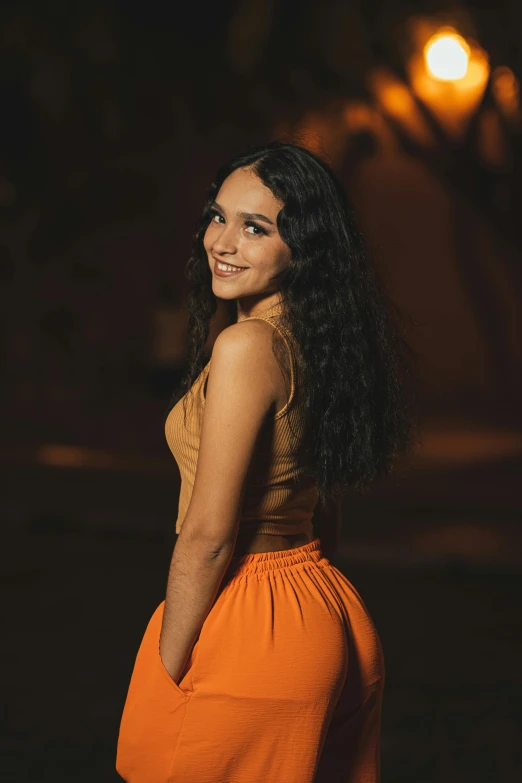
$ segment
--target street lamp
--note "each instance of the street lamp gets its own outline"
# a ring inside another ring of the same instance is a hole
[[[456,33],[451,32],[440,32],[431,37],[424,48],[424,57],[427,68],[432,77],[441,81],[453,81],[464,78],[468,71],[470,48],[465,39]]]
[[[465,39],[452,27],[447,26],[436,30],[428,30],[425,22],[413,26],[416,47],[407,65],[410,82],[414,92],[428,109],[448,136],[456,140],[464,137],[470,122],[482,99],[489,75],[489,63],[487,53],[474,41]]]

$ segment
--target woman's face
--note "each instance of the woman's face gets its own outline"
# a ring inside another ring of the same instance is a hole
[[[250,169],[242,168],[231,173],[222,184],[212,208],[211,221],[205,233],[203,241],[212,275],[213,292],[218,298],[238,300],[238,310],[246,313],[259,302],[269,307],[273,304],[271,295],[278,292],[278,283],[270,281],[271,277],[286,267],[291,259],[291,251],[283,241],[277,229],[277,216],[283,205]],[[225,276],[217,274],[218,262],[241,269]]]

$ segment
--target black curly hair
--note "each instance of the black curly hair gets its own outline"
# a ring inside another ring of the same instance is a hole
[[[276,140],[253,148],[220,167],[210,189],[194,237],[193,250],[185,271],[190,288],[188,296],[189,332],[188,370],[168,404],[168,411],[190,389],[207,360],[205,349],[211,319],[217,309],[217,299],[212,290],[212,275],[202,241],[211,218],[211,207],[225,178],[238,168],[249,167],[284,205],[277,216],[278,232],[291,251],[292,260],[278,276],[284,322],[300,348],[303,377],[303,398],[306,415],[308,468],[317,479],[320,500],[325,504],[338,498],[347,488],[364,489],[374,478],[389,474],[398,455],[410,451],[416,427],[416,394],[412,383],[411,358],[416,356],[403,336],[396,317],[402,315],[386,295],[370,261],[343,188],[328,164],[303,146]],[[236,299],[227,304],[231,321],[237,320]]]

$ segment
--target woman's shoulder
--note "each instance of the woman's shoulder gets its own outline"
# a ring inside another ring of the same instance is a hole
[[[268,323],[265,319],[248,318],[228,326],[220,332],[214,343],[212,354],[213,359],[217,354],[226,356],[240,354],[250,361],[261,358],[265,355],[271,354],[274,331],[275,326],[278,333],[277,325]]]
[[[243,319],[223,329],[214,342],[211,358],[213,368],[219,367],[218,372],[231,377],[241,372],[251,377],[253,383],[268,384],[278,399],[283,395],[281,380],[281,364],[292,379],[291,383],[293,387],[293,361],[284,347],[285,339],[277,329],[263,319]]]

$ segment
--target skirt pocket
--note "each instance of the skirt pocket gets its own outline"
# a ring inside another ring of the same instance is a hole
[[[194,644],[179,682],[174,681],[165,667],[159,652],[159,638],[164,602],[161,603],[150,620],[141,643],[136,659],[121,720],[117,746],[116,769],[123,779],[132,783],[164,783],[168,778],[169,770],[184,719],[187,704],[192,693],[192,667],[197,653],[198,641]]]
[[[189,654],[187,661],[179,679],[179,684],[175,682],[167,670],[162,660],[159,650],[159,635],[156,653],[156,663],[167,682],[169,687],[173,689],[178,694],[186,698],[190,696],[193,690],[192,672],[196,660],[199,647],[199,637],[195,642]]]

